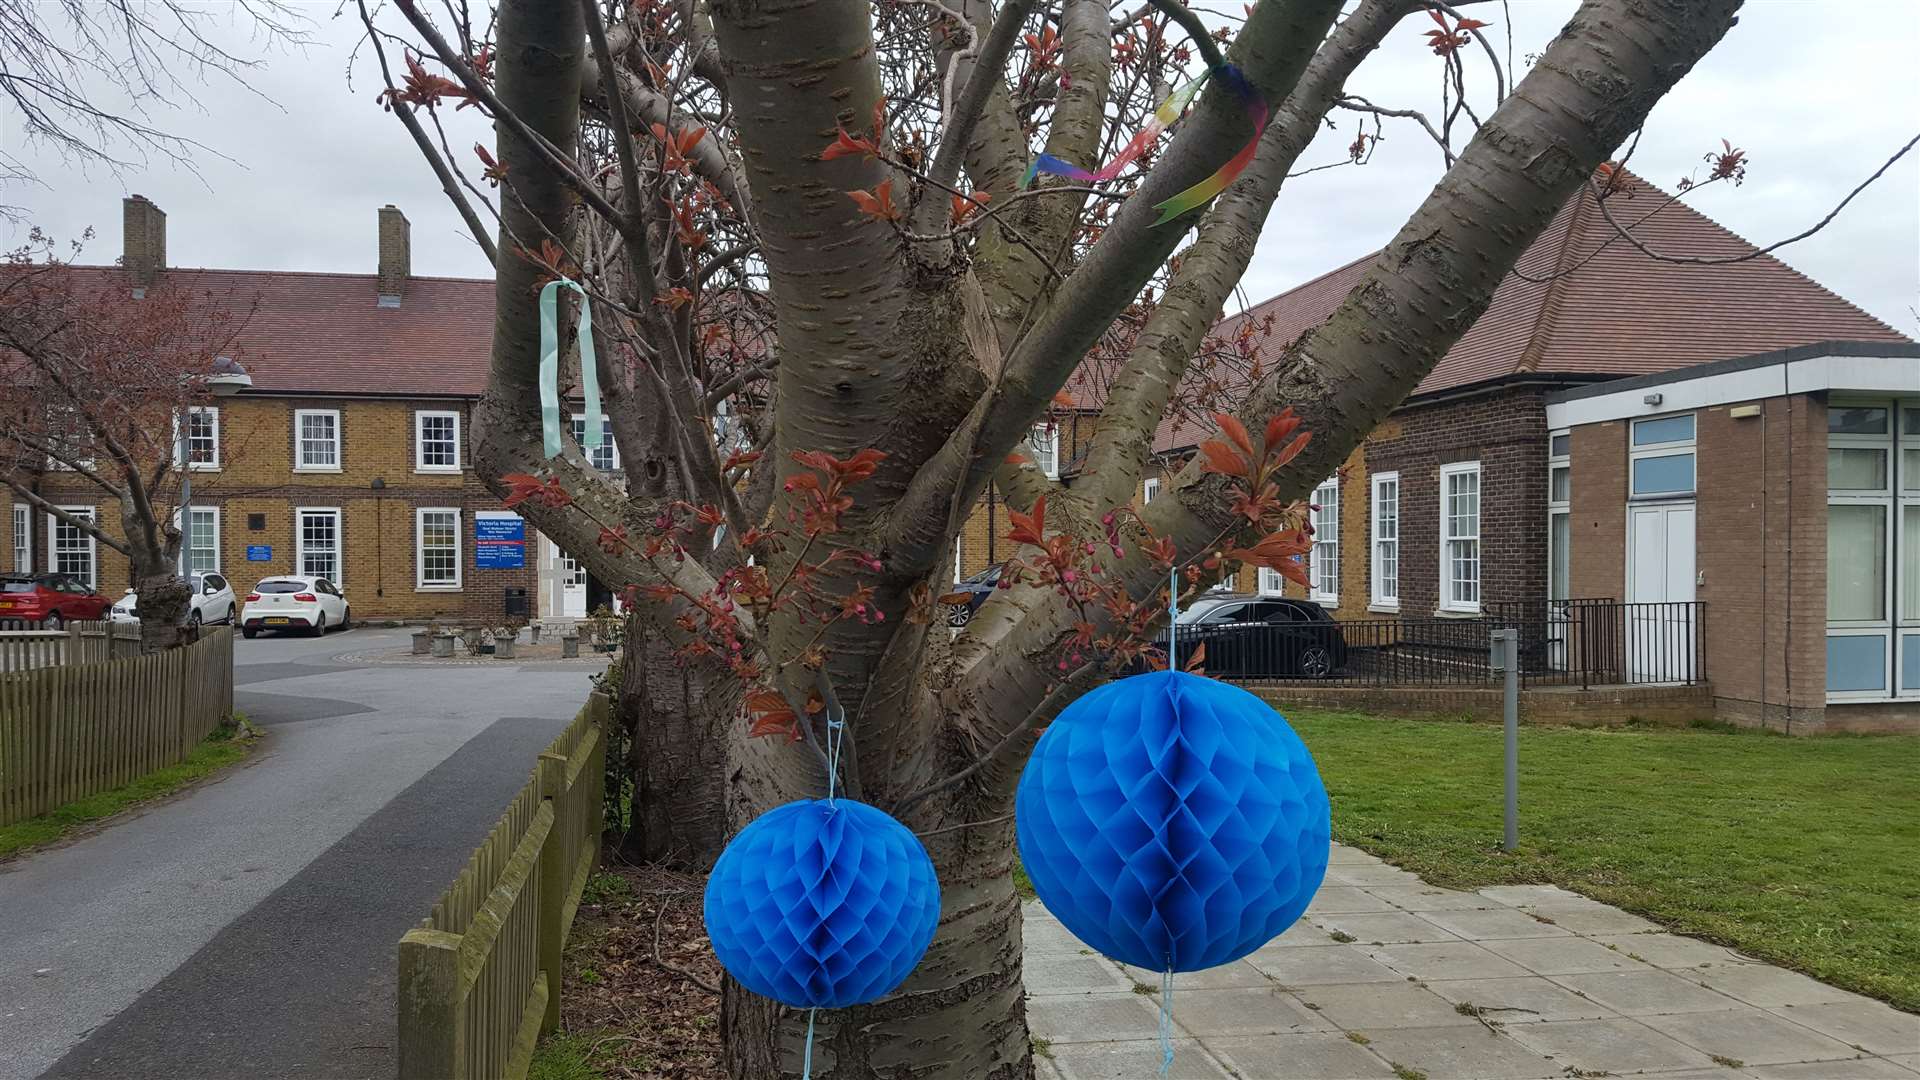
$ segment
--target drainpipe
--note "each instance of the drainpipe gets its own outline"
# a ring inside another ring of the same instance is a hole
[[[1794,501],[1794,458],[1796,427],[1794,422],[1793,401],[1788,387],[1787,367],[1784,363],[1781,367],[1783,396],[1787,407],[1786,500],[1789,516],[1785,555],[1785,572],[1787,579],[1785,625],[1783,644],[1783,662],[1785,709],[1785,733],[1790,735],[1792,723],[1793,678],[1791,656],[1794,605],[1797,597],[1793,586],[1793,521],[1797,519],[1797,507]]]

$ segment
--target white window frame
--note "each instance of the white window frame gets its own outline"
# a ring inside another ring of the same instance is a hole
[[[1157,477],[1148,477],[1143,480],[1142,497],[1142,506],[1149,505],[1158,495],[1161,485],[1161,479]]]
[[[302,506],[294,508],[293,523],[295,553],[294,572],[296,576],[319,578],[326,580],[338,589],[342,584],[341,578],[344,573],[345,550],[344,545],[344,514],[338,506]],[[333,556],[335,574],[308,574],[306,560],[308,550],[306,540],[305,519],[308,514],[331,514],[334,520]]]
[[[33,573],[33,533],[30,506],[23,504],[13,504],[11,514],[13,571],[17,573]]]
[[[461,417],[459,411],[447,410],[417,410],[414,414],[414,439],[415,461],[414,472],[424,474],[459,474],[463,469],[461,442]],[[451,464],[428,464],[426,460],[425,430],[428,418],[451,420],[452,424],[452,454],[453,460]]]
[[[1692,412],[1673,412],[1659,415],[1633,418],[1627,431],[1629,456],[1626,488],[1629,502],[1690,500],[1695,498],[1699,484],[1698,475],[1699,466],[1697,448],[1699,416]],[[1693,486],[1685,491],[1666,491],[1637,494],[1634,489],[1635,470],[1639,462],[1647,459],[1672,457],[1684,454],[1692,458]],[[1641,424],[1687,416],[1693,423],[1692,435],[1685,439],[1650,444],[1643,446],[1636,444],[1635,435]]]
[[[1453,462],[1441,466],[1439,488],[1439,519],[1436,531],[1439,538],[1439,598],[1438,611],[1444,614],[1480,614],[1485,584],[1485,569],[1482,541],[1482,524],[1484,517],[1484,489],[1481,462],[1477,461]],[[1472,474],[1474,478],[1475,505],[1474,530],[1471,536],[1453,534],[1451,517],[1447,511],[1452,477]],[[1449,544],[1471,542],[1474,547],[1474,600],[1466,601],[1456,597],[1451,567]]]
[[[1901,555],[1906,507],[1920,505],[1920,491],[1905,492],[1904,451],[1920,446],[1920,434],[1902,435],[1904,412],[1920,408],[1920,399],[1840,396],[1829,401],[1829,410],[1852,407],[1882,408],[1888,411],[1888,431],[1883,435],[1828,433],[1827,449],[1876,449],[1886,454],[1885,485],[1879,489],[1828,489],[1826,502],[1829,514],[1834,506],[1865,506],[1878,508],[1882,514],[1885,543],[1880,619],[1867,620],[1827,620],[1825,638],[1868,637],[1880,639],[1883,651],[1883,686],[1876,690],[1827,691],[1826,698],[1831,703],[1920,699],[1920,689],[1901,689],[1908,674],[1903,669],[1905,638],[1920,635],[1920,610],[1907,610],[1904,606]]]
[[[66,525],[57,515],[47,514],[48,538],[48,571],[81,578],[90,588],[97,591],[99,587],[98,576],[99,563],[97,539],[89,532],[78,530],[85,543],[88,560],[88,568],[84,576],[62,569],[59,560],[61,552],[58,533]],[[70,515],[84,518],[90,522],[98,523],[97,507],[92,505],[62,505],[57,508]]]
[[[1279,571],[1266,567],[1256,567],[1256,592],[1262,596],[1278,597],[1284,595],[1285,577]]]
[[[344,468],[344,444],[341,411],[337,409],[295,409],[293,423],[293,471],[299,473],[341,473]],[[312,465],[305,462],[305,452],[304,419],[310,416],[324,416],[330,418],[332,427],[333,463],[329,465]]]
[[[196,570],[191,564],[192,534],[189,521],[184,520],[177,507],[173,516],[175,526],[181,531],[181,546],[179,556],[179,564],[183,577],[197,572],[210,573],[224,573],[222,566],[222,527],[220,507],[195,504],[189,507],[193,515],[210,514],[212,519],[214,565],[210,568]]]
[[[416,572],[416,592],[452,592],[463,588],[462,536],[462,510],[457,507],[417,507],[415,512],[414,557]],[[426,573],[424,525],[427,514],[444,514],[453,516],[453,575],[451,581],[428,581]]]
[[[960,584],[963,580],[964,532],[955,536],[953,579],[954,584]]]
[[[1572,592],[1571,529],[1567,530],[1569,550],[1565,552],[1568,568],[1567,596],[1553,597],[1554,530],[1557,519],[1565,516],[1570,521],[1571,474],[1570,447],[1570,429],[1557,429],[1548,434],[1547,517],[1547,543],[1546,582],[1549,602],[1569,599]],[[1553,484],[1555,473],[1565,469],[1568,480],[1568,499],[1555,499]],[[1556,454],[1552,450],[1554,439],[1568,438],[1568,453]],[[1696,457],[1696,488],[1698,462]]]
[[[1057,424],[1046,422],[1034,426],[1030,433],[1029,443],[1034,454],[1035,462],[1049,478],[1058,479],[1060,475],[1060,432]]]
[[[1371,543],[1370,562],[1370,610],[1392,613],[1399,611],[1400,529],[1400,475],[1396,470],[1372,474],[1370,478],[1370,509],[1369,514]],[[1383,489],[1391,487],[1392,535],[1386,536],[1384,509],[1389,501],[1383,498]],[[1393,570],[1391,578],[1383,571],[1388,562],[1387,553],[1391,554]]]
[[[602,413],[600,419],[602,426],[602,446],[597,450],[586,449],[584,439],[586,416],[584,412],[571,413],[572,429],[583,456],[590,466],[600,472],[618,472],[621,468],[619,449],[606,414]],[[604,464],[599,455],[605,455]]]
[[[220,410],[217,406],[192,406],[184,410],[187,416],[207,416],[211,421],[212,455],[210,461],[200,462],[191,460],[193,454],[191,424],[185,438],[187,459],[183,461],[180,456],[182,446],[181,417],[177,413],[174,418],[174,457],[176,466],[182,466],[197,472],[217,472],[221,470]]]
[[[1340,525],[1341,503],[1340,479],[1337,474],[1326,479],[1314,490],[1311,501],[1319,510],[1310,512],[1314,530],[1309,558],[1309,599],[1325,607],[1337,607],[1339,603],[1340,571]],[[1321,587],[1327,583],[1332,584],[1330,590]]]

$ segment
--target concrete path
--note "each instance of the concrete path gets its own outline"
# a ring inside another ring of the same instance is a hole
[[[1366,854],[1336,845],[1326,882],[1302,921],[1270,945],[1231,966],[1177,977],[1173,996],[1176,1057],[1170,1076],[1184,1080],[1414,1080],[1541,1080],[1570,1077],[1641,1076],[1672,1080],[1913,1080],[1920,1075],[1920,1017],[1691,938],[1664,933],[1644,919],[1552,886],[1491,887],[1475,893],[1442,890]],[[1129,969],[1092,954],[1036,902],[1025,905],[1026,980],[1033,1037],[1047,1041],[1038,1072],[1042,1080],[1147,1080],[1158,1075],[1158,974]]]
[[[404,632],[358,629],[317,640],[264,638],[236,643],[237,706],[270,734],[253,761],[210,784],[75,842],[0,867],[0,1080],[39,1076],[245,1078],[393,1076],[393,943],[426,912],[530,772],[535,756],[575,712],[588,690],[588,665],[486,661],[454,666],[390,665],[371,660],[406,645]]]

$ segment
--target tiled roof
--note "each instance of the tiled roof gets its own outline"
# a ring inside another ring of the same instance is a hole
[[[278,271],[247,271],[175,268],[165,271],[159,287],[190,291],[234,312],[236,339],[226,351],[246,366],[256,393],[478,396],[485,390],[493,332],[494,284],[491,280],[411,276],[399,307],[378,307],[376,275]],[[115,267],[76,268],[99,279],[100,288],[130,289],[129,277]]]
[[[1417,397],[1528,374],[1567,376],[1640,375],[1820,341],[1907,342],[1909,338],[1768,254],[1721,265],[1684,265],[1653,259],[1619,237],[1584,186],[1516,262],[1516,273],[1503,280],[1485,312],[1411,393]],[[1674,202],[1654,211],[1668,196],[1631,174],[1608,204],[1613,216],[1647,246],[1661,253],[1718,258],[1752,254],[1756,247],[1685,204]],[[1376,251],[1223,321],[1216,332],[1230,333],[1237,319],[1273,317],[1273,327],[1257,348],[1262,360],[1274,360],[1302,333],[1326,321],[1371,267]],[[1211,432],[1191,423],[1162,423],[1155,439],[1155,452],[1184,449]]]

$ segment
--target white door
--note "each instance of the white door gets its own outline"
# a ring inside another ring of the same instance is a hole
[[[556,617],[584,618],[587,613],[587,575],[583,566],[560,549],[552,541],[548,541],[554,580],[557,593]]]
[[[1695,505],[1691,503],[1629,505],[1628,570],[1628,674],[1637,682],[1689,682],[1694,676],[1695,631],[1691,603],[1695,597]]]

